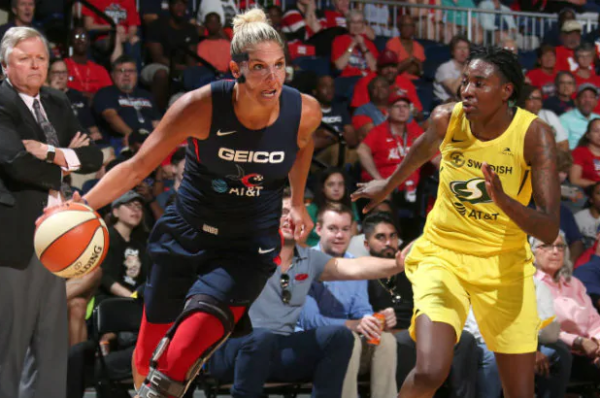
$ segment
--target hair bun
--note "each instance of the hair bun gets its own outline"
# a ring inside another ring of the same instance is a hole
[[[243,31],[247,25],[250,25],[256,23],[263,23],[268,24],[268,20],[266,15],[263,10],[258,8],[254,8],[242,14],[238,14],[233,20],[233,29],[234,35],[239,32]]]

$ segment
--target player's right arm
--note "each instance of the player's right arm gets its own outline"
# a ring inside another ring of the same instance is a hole
[[[455,103],[450,103],[436,107],[430,117],[431,121],[426,131],[416,140],[404,159],[393,174],[388,178],[384,180],[376,180],[364,185],[351,195],[353,201],[359,198],[367,198],[372,200],[369,203],[363,210],[364,214],[368,212],[387,197],[393,190],[401,184],[420,167],[435,156],[438,151],[440,145],[444,140],[450,119]]]
[[[107,173],[84,198],[91,208],[98,209],[110,203],[137,185],[147,176],[182,142],[190,136],[201,140],[207,138],[210,128],[212,111],[211,90],[209,85],[182,96],[167,112],[157,127],[148,137],[136,155],[127,161],[120,164]]]

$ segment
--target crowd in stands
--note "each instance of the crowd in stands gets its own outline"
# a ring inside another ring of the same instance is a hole
[[[305,200],[316,227],[305,242],[285,241],[282,257],[292,264],[286,271],[278,269],[249,313],[256,329],[250,336],[230,340],[208,364],[205,371],[235,389],[258,390],[268,381],[305,381],[324,392],[338,384],[343,397],[357,397],[357,380],[370,379],[371,397],[393,397],[416,361],[416,348],[407,331],[413,311],[411,284],[403,273],[386,280],[335,281],[325,267],[330,258],[378,257],[389,258],[421,234],[425,218],[436,199],[439,156],[407,179],[388,200],[366,216],[361,213],[363,202],[351,203],[349,196],[357,183],[389,177],[430,122],[427,117],[436,105],[459,100],[462,71],[472,47],[490,41],[520,55],[527,83],[517,105],[537,115],[555,130],[561,188],[561,233],[552,246],[531,240],[537,268],[538,305],[543,324],[535,365],[537,394],[541,397],[563,397],[571,380],[600,382],[600,244],[600,42],[598,25],[584,25],[577,19],[580,12],[599,12],[600,6],[595,0],[536,1],[488,0],[409,0],[414,5],[436,5],[473,8],[470,22],[465,12],[423,8],[394,8],[374,3],[352,8],[348,0],[333,0],[330,6],[318,5],[315,0],[259,1],[286,43],[286,83],[316,97],[323,112],[322,124],[314,133],[316,149]],[[71,189],[85,194],[107,171],[136,153],[172,103],[184,93],[218,79],[232,78],[228,71],[232,19],[240,8],[254,3],[219,0],[140,0],[138,9],[134,0],[88,0],[100,13],[78,3],[73,6],[73,27],[56,40],[54,14],[64,10],[45,1],[11,0],[9,21],[0,27],[0,36],[12,26],[30,26],[49,34],[52,54],[48,85],[66,94],[84,131],[104,153],[104,165],[97,174],[70,176]],[[185,166],[186,142],[142,183],[101,211],[109,226],[111,246],[100,270],[67,283],[71,361],[69,372],[69,398],[81,397],[87,384],[85,368],[94,364],[89,332],[91,310],[110,297],[141,296],[150,265],[144,246],[153,224],[176,199]],[[501,386],[497,369],[471,315],[457,345],[452,370],[442,392],[455,397],[500,397]],[[558,12],[558,23],[536,33],[534,49],[523,44],[533,33],[508,11]],[[289,365],[285,358],[274,359],[272,352],[297,345],[316,354],[310,363]],[[136,336],[106,335],[102,337],[103,356],[122,351],[130,353]],[[280,228],[289,229],[285,198]],[[314,335],[319,344],[311,345],[297,335]],[[385,322],[381,331],[376,315],[382,314]],[[474,41],[465,35],[470,24]],[[378,345],[366,342],[377,336]],[[500,9],[504,14],[484,13]]]

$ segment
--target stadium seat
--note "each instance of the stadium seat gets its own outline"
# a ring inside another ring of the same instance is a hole
[[[388,37],[382,36],[376,36],[374,40],[374,43],[378,51],[380,52],[384,51],[384,50],[389,39]]]
[[[426,59],[423,65],[423,77],[425,80],[432,81],[434,80],[436,71],[441,64],[446,62],[451,59],[450,49],[449,46],[443,45],[439,45],[434,46],[430,46],[425,49],[425,53]]]
[[[300,68],[300,70],[307,72],[314,72],[318,76],[327,75],[331,75],[331,65],[329,57],[306,56],[304,57],[300,57],[295,59],[292,63]]]
[[[421,79],[414,82],[417,93],[417,95],[421,102],[423,107],[423,113],[425,117],[429,117],[429,115],[435,105],[437,105],[433,93],[433,82]]]
[[[530,70],[534,68],[537,61],[537,52],[536,50],[532,50],[530,51],[519,51],[519,55],[518,55],[521,66],[525,69]]]

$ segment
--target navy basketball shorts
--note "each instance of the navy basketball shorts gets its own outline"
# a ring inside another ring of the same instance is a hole
[[[152,264],[144,292],[145,307],[147,320],[152,323],[173,323],[181,313],[188,297],[199,294],[208,295],[230,306],[250,306],[260,293],[277,266],[282,242],[278,229],[270,231],[261,231],[241,237],[223,237],[206,232],[192,226],[183,219],[174,206],[170,206],[155,226],[150,236],[148,250]]]

